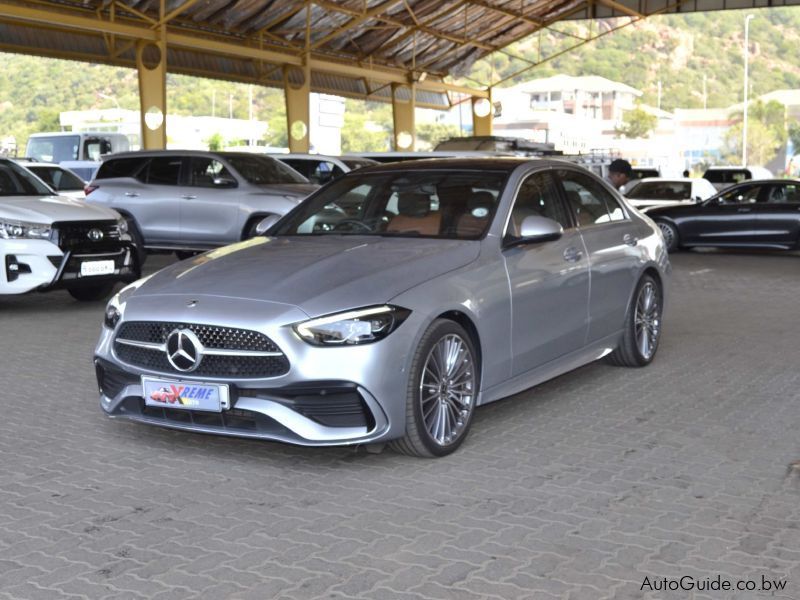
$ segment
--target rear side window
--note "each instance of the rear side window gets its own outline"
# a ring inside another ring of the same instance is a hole
[[[146,157],[135,157],[131,158],[121,158],[106,160],[102,163],[95,178],[98,179],[103,179],[123,177],[135,177],[141,169],[147,159]]]
[[[144,182],[149,184],[166,185],[178,185],[180,180],[180,175],[182,163],[182,158],[174,156],[160,156],[151,159],[144,173]]]
[[[625,214],[617,200],[599,183],[590,176],[571,171],[561,170],[556,173],[562,183],[568,203],[578,223],[582,227],[626,220]]]
[[[741,182],[752,178],[749,170],[741,169],[709,169],[702,177],[713,183],[724,184],[732,184]]]

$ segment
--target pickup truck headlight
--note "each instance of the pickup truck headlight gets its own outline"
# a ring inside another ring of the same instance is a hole
[[[0,219],[0,239],[49,239],[51,232],[51,225],[47,224],[29,222],[6,220]]]
[[[383,305],[354,310],[314,319],[294,325],[295,332],[307,343],[318,346],[336,346],[366,344],[378,341],[386,337],[400,325],[410,314],[410,310],[390,305]]]

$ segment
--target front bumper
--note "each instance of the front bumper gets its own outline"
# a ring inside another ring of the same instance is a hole
[[[297,336],[289,325],[308,319],[299,309],[270,303],[218,297],[198,297],[203,311],[189,315],[190,309],[179,309],[160,321],[212,324],[216,326],[246,328],[267,335],[287,357],[290,367],[284,375],[266,378],[199,377],[175,372],[155,371],[125,363],[114,350],[114,331],[104,327],[95,354],[101,407],[109,417],[189,431],[270,440],[308,446],[353,445],[387,441],[402,436],[405,430],[406,402],[410,349],[415,347],[417,325],[413,315],[388,337],[374,344],[335,348],[310,346]],[[230,409],[223,409],[221,413],[145,406],[141,379],[143,375],[165,378],[181,383],[226,383],[230,390]],[[140,320],[157,305],[186,305],[182,298],[154,297],[144,306],[126,307],[123,322]],[[253,321],[248,328],[236,315],[251,315],[257,312],[264,317],[257,326]]]
[[[97,284],[112,281],[130,282],[138,278],[139,270],[133,245],[122,240],[113,247],[94,252],[63,251],[59,246],[49,240],[0,240],[0,294],[20,294],[36,290],[43,291]],[[81,276],[80,271],[82,261],[114,260],[115,266],[114,272],[107,275]]]

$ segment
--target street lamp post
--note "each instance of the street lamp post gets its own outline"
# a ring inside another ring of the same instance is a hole
[[[748,82],[749,60],[749,21],[754,18],[754,14],[748,14],[745,19],[744,50],[744,107],[743,118],[742,161],[743,166],[747,166],[747,140],[748,118]]]

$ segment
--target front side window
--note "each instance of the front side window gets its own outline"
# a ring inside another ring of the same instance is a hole
[[[727,205],[736,204],[749,204],[756,203],[762,188],[757,185],[745,185],[723,193],[718,198],[718,203]]]
[[[505,172],[432,170],[409,173],[400,171],[342,177],[302,204],[278,226],[277,235],[375,235],[387,237],[427,237],[449,239],[478,239],[485,234],[493,218],[507,176]]]
[[[182,158],[174,156],[162,156],[151,159],[145,172],[145,183],[160,185],[179,185],[180,174],[182,163]]]
[[[189,185],[196,187],[205,187],[209,188],[225,186],[233,187],[232,183],[235,183],[235,179],[220,161],[204,157],[194,157],[191,161],[191,167],[189,177]]]
[[[0,196],[40,196],[44,195],[49,196],[54,192],[46,186],[34,175],[30,172],[16,164],[9,161],[0,161]]]
[[[558,187],[554,177],[549,173],[536,173],[526,178],[520,187],[509,220],[507,234],[513,237],[520,237],[522,223],[527,216],[538,216],[548,218],[560,223],[564,229],[572,227],[560,201]]]
[[[686,200],[691,198],[691,182],[650,181],[652,182],[641,182],[625,194],[628,198],[635,199],[674,200]]]
[[[602,184],[585,174],[567,170],[561,170],[556,173],[562,183],[568,204],[580,227],[584,227],[626,220],[625,213],[616,198],[604,188]]]
[[[84,154],[83,159],[87,160],[100,162],[102,155],[111,153],[113,151],[109,139],[97,138],[86,139],[84,146]]]

